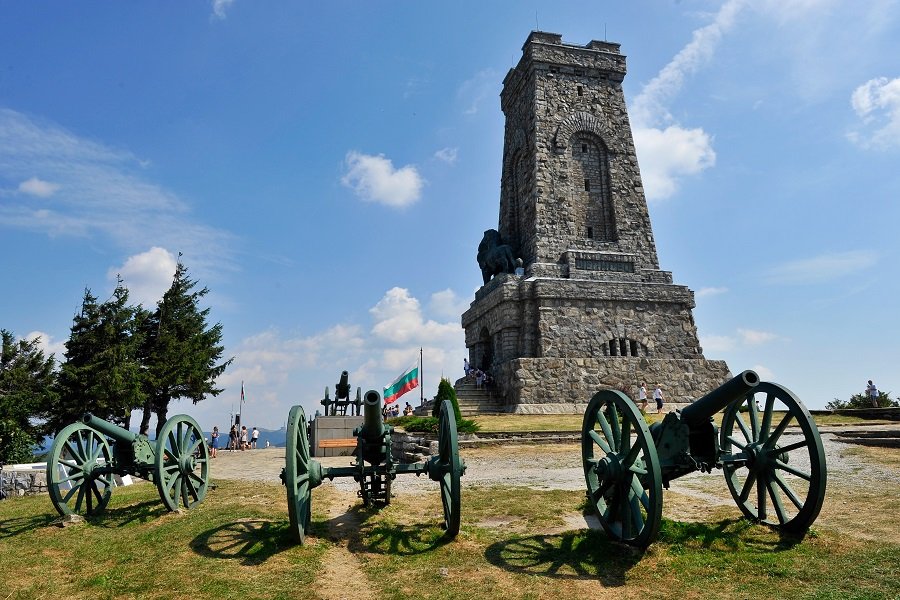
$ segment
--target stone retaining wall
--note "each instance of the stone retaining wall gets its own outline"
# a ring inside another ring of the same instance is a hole
[[[418,432],[410,433],[403,431],[395,430],[392,435],[392,456],[395,461],[408,464],[424,461],[428,459],[439,452],[437,440],[434,435],[419,433]]]
[[[43,494],[47,493],[46,463],[38,463],[34,465],[6,465],[0,472],[0,489],[3,497],[11,497]]]

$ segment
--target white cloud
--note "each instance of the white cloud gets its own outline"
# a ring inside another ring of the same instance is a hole
[[[379,391],[417,360],[421,347],[424,358],[423,374],[426,396],[434,396],[441,374],[453,379],[461,375],[462,359],[465,354],[464,334],[457,317],[447,322],[431,320],[423,312],[421,303],[404,288],[389,289],[369,311],[371,326],[368,330],[356,323],[337,324],[305,336],[290,336],[272,328],[248,337],[226,352],[226,356],[235,356],[235,362],[217,382],[227,389],[221,400],[215,400],[227,411],[228,403],[234,403],[232,409],[236,410],[242,380],[252,401],[245,405],[245,413],[264,414],[259,422],[281,423],[293,404],[303,404],[308,414],[321,409],[319,402],[327,385],[332,392],[342,369],[349,370],[351,386]],[[444,301],[452,296],[445,290],[431,295],[433,306],[435,296]]]
[[[780,336],[770,332],[747,329],[738,329],[737,331],[742,342],[746,345],[760,345],[780,338]]]
[[[450,288],[432,294],[429,307],[432,313],[439,317],[452,318],[458,319],[470,306],[470,300],[459,296]]]
[[[700,344],[703,349],[704,353],[717,352],[724,352],[732,350],[735,346],[736,343],[734,338],[729,336],[713,335],[707,336],[700,336]]]
[[[46,358],[53,354],[58,365],[64,361],[66,349],[65,345],[67,340],[56,341],[51,335],[40,331],[34,331],[29,333],[25,337],[26,340],[32,341],[39,337],[38,346],[43,352]]]
[[[212,17],[216,19],[222,20],[227,17],[227,12],[233,4],[235,0],[212,0],[212,6],[213,12]]]
[[[411,164],[395,170],[391,161],[380,154],[376,156],[363,154],[355,151],[349,151],[346,157],[347,172],[342,179],[343,184],[353,189],[360,199],[381,203],[388,206],[401,208],[412,204],[419,199],[424,182],[415,167]]]
[[[705,287],[698,290],[695,294],[696,298],[706,297],[724,294],[728,292],[728,287]]]
[[[189,207],[174,193],[146,180],[139,160],[130,152],[113,148],[76,135],[52,123],[40,122],[15,111],[0,108],[0,171],[8,178],[25,180],[38,172],[58,186],[52,208],[35,208],[32,203],[14,196],[0,205],[0,226],[34,231],[53,236],[105,236],[129,252],[137,252],[153,246],[179,248],[189,257],[195,274],[229,267],[235,243],[230,233],[193,222],[188,215]]]
[[[434,157],[435,158],[451,165],[455,164],[457,159],[458,152],[458,148],[451,148],[447,147],[439,150],[435,152]]]
[[[59,185],[50,182],[44,181],[36,177],[31,177],[31,178],[21,183],[18,187],[19,192],[42,198],[47,198],[53,195],[60,187]]]
[[[770,369],[763,365],[757,364],[752,367],[752,370],[756,372],[759,377],[761,381],[775,381],[775,377],[774,372]]]
[[[811,284],[827,282],[873,266],[877,261],[878,257],[876,253],[871,251],[847,251],[849,252],[824,254],[816,257],[791,261],[770,269],[765,275],[765,280],[770,283],[781,284]]]
[[[153,247],[148,251],[129,257],[122,266],[109,269],[108,278],[114,281],[117,274],[121,275],[129,292],[129,299],[133,302],[141,304],[146,308],[154,307],[171,285],[177,266],[177,258],[165,248]]]
[[[869,81],[855,89],[851,97],[851,105],[862,121],[861,127],[847,135],[852,141],[865,148],[886,149],[893,147],[900,147],[900,77],[890,80],[884,76]]]
[[[457,96],[466,107],[463,111],[466,115],[476,114],[485,100],[489,98],[497,98],[499,95],[498,75],[493,69],[484,69],[470,79],[465,81],[460,87],[457,92]]]
[[[652,128],[635,128],[633,133],[640,161],[642,178],[647,199],[651,201],[664,199],[671,196],[677,191],[679,178],[688,175],[695,175],[715,164],[716,155],[712,147],[710,136],[701,129],[686,129],[673,125],[664,129]]]

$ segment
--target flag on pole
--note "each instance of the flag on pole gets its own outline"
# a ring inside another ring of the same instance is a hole
[[[242,404],[245,400],[244,389],[243,380],[242,382],[241,391],[240,401]]]
[[[415,388],[419,386],[419,370],[418,365],[414,365],[397,378],[394,382],[384,389],[384,404],[390,404],[396,401],[399,397]]]

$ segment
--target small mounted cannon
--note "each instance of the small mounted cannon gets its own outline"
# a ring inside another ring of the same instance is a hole
[[[363,397],[364,423],[354,431],[357,441],[354,464],[347,467],[323,467],[316,459],[311,459],[304,411],[300,404],[291,408],[288,419],[285,468],[280,476],[286,487],[291,530],[296,540],[302,544],[311,521],[311,491],[327,479],[332,480],[336,477],[352,477],[360,486],[358,494],[365,506],[384,506],[390,503],[391,483],[399,473],[425,475],[439,483],[443,508],[443,526],[447,537],[456,537],[460,527],[460,479],[465,471],[465,464],[459,457],[456,422],[451,402],[445,400],[440,407],[438,434],[439,453],[426,461],[410,464],[394,463],[391,450],[393,427],[383,423],[381,394],[371,389]]]
[[[350,400],[350,395],[351,387],[349,383],[349,375],[347,371],[342,371],[339,382],[335,386],[335,399],[331,400],[329,396],[329,390],[326,386],[325,393],[325,398],[319,402],[325,407],[325,416],[347,415],[347,408],[351,406],[351,415],[359,415],[362,404],[360,387],[357,391],[355,402]]]
[[[808,410],[792,392],[777,384],[760,381],[756,372],[747,370],[683,409],[666,414],[663,420],[648,427],[636,405],[623,393],[605,389],[594,395],[587,408],[582,426],[582,455],[589,502],[609,536],[630,545],[645,547],[655,540],[661,524],[662,488],[678,477],[696,471],[708,472],[721,467],[731,494],[745,517],[794,534],[805,534],[818,515],[824,501],[827,471],[821,438]],[[715,426],[712,416],[724,409],[721,431]]]
[[[166,421],[156,441],[152,442],[144,435],[136,434],[86,412],[80,421],[67,426],[56,435],[47,464],[48,488],[52,503],[61,515],[74,514],[89,516],[102,511],[108,503],[115,483],[114,476],[132,475],[155,482],[162,501],[169,510],[174,511],[181,505],[189,509],[204,499],[209,485],[209,451],[202,431],[196,421],[188,415],[176,415]]]

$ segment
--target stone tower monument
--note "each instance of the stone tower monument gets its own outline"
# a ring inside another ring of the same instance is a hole
[[[489,370],[509,411],[523,413],[578,412],[602,386],[620,388],[635,397],[641,381],[650,389],[661,383],[667,401],[684,402],[700,397],[730,377],[726,363],[704,359],[693,318],[694,296],[688,287],[673,284],[672,273],[660,269],[621,84],[627,70],[618,44],[593,40],[584,46],[563,43],[559,34],[532,31],[524,45],[522,59],[505,77],[500,103],[506,119],[498,230],[487,232],[479,250],[479,264],[483,264],[482,246],[500,244],[523,264],[515,273],[482,268],[486,281],[462,319],[471,365]]]

